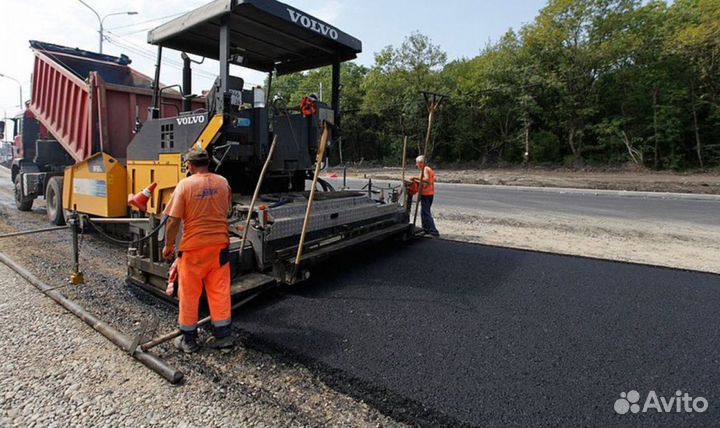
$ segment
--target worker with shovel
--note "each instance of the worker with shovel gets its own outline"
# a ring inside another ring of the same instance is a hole
[[[424,232],[434,237],[439,237],[440,235],[435,225],[431,210],[435,193],[435,173],[426,163],[425,156],[420,155],[416,159],[416,165],[419,171],[421,171],[422,185],[420,185],[420,177],[412,177],[412,181],[418,184],[418,187],[421,192],[420,198],[422,227]]]
[[[208,301],[213,328],[213,336],[206,341],[206,346],[216,349],[230,349],[233,345],[231,334],[231,310],[229,250],[229,240],[227,216],[231,203],[232,192],[226,178],[208,171],[209,155],[205,150],[194,148],[185,156],[191,176],[180,181],[173,192],[172,197],[164,213],[169,217],[162,257],[171,261],[175,255],[175,243],[181,222],[183,226],[182,239],[178,254],[177,272],[179,279],[179,323],[182,334],[174,343],[176,347],[186,353],[199,351],[197,325],[200,298],[204,287]]]

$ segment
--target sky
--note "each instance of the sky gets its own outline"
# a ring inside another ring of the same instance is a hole
[[[389,45],[399,46],[405,37],[415,31],[423,32],[447,52],[449,60],[474,56],[490,42],[496,41],[510,28],[519,29],[523,24],[530,23],[547,0],[448,0],[444,1],[388,0],[284,0],[289,4],[335,26],[363,42],[363,52],[356,61],[365,65],[373,65],[374,53]],[[34,59],[27,41],[32,39],[94,51],[98,50],[98,18],[77,0],[4,0],[0,28],[0,73],[16,78],[21,82],[25,101],[30,97],[30,76]],[[110,13],[133,11],[138,15],[120,15],[107,17],[105,24],[110,39],[104,43],[104,53],[113,55],[126,54],[133,60],[132,67],[148,76],[153,74],[155,48],[146,43],[147,30],[206,3],[210,0],[85,0],[102,16]],[[13,116],[19,112],[18,84],[11,80],[0,77],[0,117]],[[165,50],[161,81],[165,84],[181,83],[181,62],[179,52]],[[199,93],[210,86],[217,72],[217,62],[207,60],[194,77],[194,93]],[[247,84],[263,83],[264,76],[260,73],[235,69],[232,73],[244,78]]]

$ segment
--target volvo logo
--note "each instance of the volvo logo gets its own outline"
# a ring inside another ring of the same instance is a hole
[[[324,36],[332,38],[333,40],[337,40],[339,35],[337,30],[323,23],[317,21],[297,11],[287,8],[291,19],[294,23],[301,25],[306,28],[316,32]]]
[[[205,116],[203,115],[199,115],[195,116],[192,116],[180,117],[176,119],[178,125],[185,126],[183,125],[200,124],[205,122]]]

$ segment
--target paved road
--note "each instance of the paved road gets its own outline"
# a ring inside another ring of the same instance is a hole
[[[720,197],[714,200],[696,199],[684,197],[660,197],[643,193],[626,192],[622,196],[617,192],[609,192],[586,190],[564,190],[545,188],[526,188],[438,183],[435,208],[454,209],[465,211],[481,211],[499,214],[525,213],[529,211],[553,215],[601,217],[619,219],[645,220],[667,222],[683,222],[707,226],[720,227]],[[368,181],[356,180],[348,180],[349,187],[359,188],[365,185]],[[375,187],[386,187],[391,182],[381,180],[373,182]],[[339,179],[329,181],[339,187],[343,182]]]
[[[443,241],[421,240],[401,249],[389,245],[379,251],[352,254],[347,262],[330,265],[311,282],[277,295],[240,317],[238,324],[270,346],[292,352],[331,375],[338,387],[353,391],[396,418],[433,425],[461,423],[490,426],[720,426],[720,276]],[[621,392],[639,390],[643,402],[651,389],[669,398],[678,390],[708,399],[710,409],[703,414],[615,414],[613,407]]]
[[[418,424],[505,426],[720,426],[720,315],[720,276],[442,241],[420,241],[404,248],[392,247],[349,255],[347,263],[326,264],[310,282],[271,297],[239,317],[237,325],[250,333],[261,343],[288,352],[317,368],[319,374],[332,385],[367,401],[396,418]],[[439,205],[457,195],[456,206],[480,204],[485,209],[555,209],[561,213],[574,210],[615,216],[630,215],[658,219],[677,218],[702,225],[718,225],[709,213],[718,203],[706,201],[601,197],[470,186],[440,185]],[[643,401],[650,389],[670,398],[677,389],[707,399],[711,407],[704,414],[615,414],[612,407],[622,391],[639,390]],[[624,208],[608,207],[607,200]],[[658,203],[660,208],[648,208],[648,203]]]

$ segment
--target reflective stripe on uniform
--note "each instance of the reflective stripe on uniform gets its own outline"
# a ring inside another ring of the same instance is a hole
[[[222,327],[231,325],[231,320],[229,319],[225,320],[217,321],[212,321],[212,324],[216,327]]]

